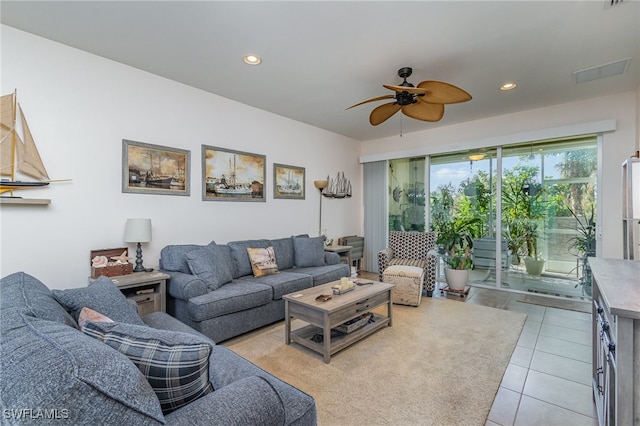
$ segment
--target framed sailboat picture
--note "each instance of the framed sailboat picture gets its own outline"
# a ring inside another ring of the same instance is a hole
[[[273,197],[277,199],[305,199],[305,168],[273,163]]]
[[[171,195],[190,196],[190,152],[191,151],[122,139],[123,154],[122,175],[122,192],[128,193]]]
[[[211,146],[202,145],[202,192],[204,201],[235,201],[262,202],[266,201],[264,186],[266,178],[266,156]]]

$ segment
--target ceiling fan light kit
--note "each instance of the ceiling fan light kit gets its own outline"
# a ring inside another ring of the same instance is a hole
[[[382,123],[399,111],[412,118],[423,121],[436,122],[443,118],[444,112],[444,104],[465,102],[472,99],[471,95],[462,89],[446,82],[428,80],[419,83],[417,87],[405,80],[412,74],[412,68],[404,67],[398,70],[398,76],[404,80],[400,85],[382,85],[387,89],[394,91],[395,95],[385,95],[369,99],[348,107],[348,109],[370,102],[388,99],[394,99],[394,101],[376,107],[370,114],[370,123],[375,126]]]

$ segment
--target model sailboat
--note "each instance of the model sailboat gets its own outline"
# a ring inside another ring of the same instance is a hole
[[[51,182],[37,149],[25,117],[17,100],[17,92],[2,96],[0,101],[0,174],[3,178],[0,181],[0,194],[10,192],[13,196],[13,191],[18,190],[46,186]],[[37,181],[24,181],[16,180],[16,172],[35,178]],[[10,179],[4,177],[9,175]]]

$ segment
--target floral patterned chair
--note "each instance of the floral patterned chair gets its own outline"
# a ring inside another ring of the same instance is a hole
[[[436,236],[435,232],[423,232],[391,231],[389,235],[389,246],[378,253],[378,263],[379,281],[383,281],[383,273],[386,268],[393,265],[403,265],[420,267],[424,269],[424,288],[427,292],[427,296],[431,297],[435,288],[436,278],[436,267],[437,255],[435,251],[435,246]]]

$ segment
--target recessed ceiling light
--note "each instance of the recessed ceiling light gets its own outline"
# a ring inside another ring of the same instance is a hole
[[[243,57],[243,61],[248,64],[251,65],[257,65],[261,63],[261,58],[255,55],[246,55]]]
[[[507,82],[500,87],[500,90],[505,91],[511,90],[515,88],[518,85],[514,82]]]

